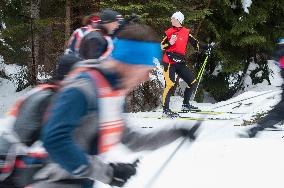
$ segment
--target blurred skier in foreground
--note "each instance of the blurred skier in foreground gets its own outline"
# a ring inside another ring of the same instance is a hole
[[[42,132],[42,140],[47,151],[53,162],[49,164],[34,176],[39,182],[32,185],[29,187],[37,188],[92,187],[95,180],[114,186],[122,187],[132,176],[136,174],[136,163],[108,163],[104,162],[103,157],[113,146],[120,142],[126,145],[130,149],[134,151],[149,150],[154,150],[162,146],[170,143],[181,137],[195,138],[195,129],[188,127],[188,129],[172,127],[172,129],[163,130],[147,134],[143,134],[134,131],[125,125],[122,115],[125,95],[142,82],[147,80],[150,72],[154,66],[153,58],[160,58],[161,55],[160,46],[157,40],[157,35],[150,27],[137,24],[129,24],[118,33],[117,38],[114,42],[114,49],[111,58],[106,59],[101,64],[99,60],[90,59],[91,53],[84,53],[86,49],[91,48],[93,44],[92,36],[87,35],[83,38],[80,46],[83,58],[88,60],[79,62],[76,67],[64,81],[63,86],[57,96],[54,100],[45,125]]]

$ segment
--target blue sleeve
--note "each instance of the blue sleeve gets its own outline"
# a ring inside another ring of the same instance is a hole
[[[81,119],[87,112],[87,101],[83,93],[77,89],[73,88],[68,88],[60,94],[54,102],[50,111],[48,120],[43,129],[42,134],[42,139],[44,146],[49,154],[52,160],[61,165],[66,170],[71,173],[87,165],[88,165],[88,161],[87,156],[79,146],[73,141],[72,137],[74,129],[78,127]]]

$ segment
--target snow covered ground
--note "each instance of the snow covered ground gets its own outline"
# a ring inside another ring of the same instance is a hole
[[[120,145],[108,155],[110,162],[114,160],[131,162],[140,157],[141,162],[138,168],[138,174],[130,180],[125,187],[130,188],[161,188],[184,187],[205,188],[209,187],[220,188],[241,188],[253,188],[268,187],[279,188],[283,186],[282,172],[284,168],[283,160],[284,158],[284,131],[266,131],[260,134],[258,138],[250,139],[238,138],[237,134],[245,130],[249,126],[241,126],[244,120],[248,120],[253,119],[255,114],[269,110],[275,104],[280,100],[280,92],[278,87],[271,90],[256,91],[248,91],[236,97],[224,102],[213,104],[195,104],[204,110],[229,111],[239,112],[244,114],[223,114],[213,115],[185,114],[197,117],[211,117],[215,116],[222,117],[233,117],[233,120],[213,120],[203,121],[199,136],[193,144],[186,142],[179,150],[164,170],[151,186],[147,185],[151,179],[175,149],[182,140],[178,140],[171,144],[153,152],[148,152],[132,153]],[[142,118],[140,117],[153,117],[162,112],[140,112],[142,113],[129,114],[128,120],[130,125],[141,131],[154,131],[172,126],[181,126],[188,127],[197,121]],[[218,108],[216,107],[253,96],[262,94],[271,91],[271,93],[237,103]],[[182,101],[175,98],[175,102],[172,106],[178,108],[181,104],[177,101]],[[109,186],[100,185],[101,188]],[[281,125],[277,126],[282,129]],[[231,109],[237,106],[234,110]]]
[[[284,157],[284,131],[266,131],[260,134],[258,138],[250,139],[238,138],[237,134],[245,130],[250,126],[242,126],[244,122],[255,118],[256,114],[265,112],[271,109],[280,99],[281,89],[279,86],[283,82],[275,72],[272,86],[265,83],[247,87],[243,93],[239,93],[231,99],[217,103],[193,103],[203,110],[212,110],[220,112],[233,112],[237,114],[223,113],[213,115],[193,113],[183,115],[199,118],[233,118],[229,120],[206,120],[202,122],[200,133],[195,143],[185,142],[158,177],[155,175],[157,171],[172,153],[182,140],[180,139],[173,143],[152,152],[145,152],[133,153],[123,146],[119,145],[108,154],[107,160],[114,161],[132,162],[140,158],[137,175],[132,178],[124,187],[131,188],[185,188],[189,187],[196,188],[274,188],[282,188],[284,184],[282,173],[284,169],[284,165],[283,161]],[[159,119],[153,117],[161,116],[161,108],[154,112],[143,112],[126,114],[129,125],[138,130],[145,133],[172,127],[189,127],[195,123],[195,120],[181,120]],[[0,117],[6,109],[14,103],[16,98],[26,92],[16,93],[12,83],[6,80],[0,80]],[[172,109],[180,110],[182,99],[179,97],[172,97],[171,104]],[[108,188],[109,186],[98,183],[96,188]],[[152,186],[147,183],[155,176]],[[271,63],[272,69],[277,71]],[[282,125],[277,126],[282,130]],[[259,97],[252,98],[254,95]]]
[[[266,82],[257,85],[246,87],[244,92],[235,96],[229,100],[213,104],[208,103],[194,104],[203,110],[212,110],[222,112],[232,112],[240,114],[231,114],[225,113],[216,115],[198,114],[184,114],[184,116],[199,117],[203,117],[234,118],[231,120],[211,120],[203,121],[199,136],[194,143],[187,142],[183,145],[161,173],[157,176],[157,172],[163,164],[174,151],[181,142],[181,139],[171,144],[153,152],[130,153],[124,146],[120,145],[109,154],[108,160],[113,161],[118,161],[133,162],[136,158],[140,158],[141,162],[139,166],[137,175],[130,180],[125,187],[130,188],[185,188],[189,187],[196,188],[269,188],[282,188],[284,184],[282,173],[284,169],[284,130],[282,125],[277,125],[282,131],[265,131],[256,138],[251,139],[239,138],[237,135],[253,125],[243,126],[244,121],[249,121],[255,118],[258,113],[266,112],[272,108],[280,100],[282,79],[278,75],[278,69],[272,62],[268,62],[272,72],[270,79],[273,84],[268,86]],[[127,114],[129,123],[134,128],[144,132],[167,128],[174,126],[181,126],[188,127],[197,121],[148,118],[153,117],[161,116],[161,112],[146,112]],[[178,97],[172,97],[171,104],[172,109],[180,109],[182,99]],[[109,186],[100,184],[97,187],[106,188]],[[247,99],[254,96],[259,96],[254,98]]]

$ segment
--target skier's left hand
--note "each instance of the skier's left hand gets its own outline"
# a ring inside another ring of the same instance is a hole
[[[110,163],[110,165],[113,169],[113,177],[111,182],[110,185],[114,186],[121,187],[134,175],[136,174],[136,169],[137,165],[136,163],[130,164],[132,163]]]

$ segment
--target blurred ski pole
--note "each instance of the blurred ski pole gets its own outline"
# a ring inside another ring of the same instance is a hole
[[[188,137],[184,137],[180,143],[176,148],[170,155],[162,165],[152,177],[145,186],[145,188],[152,188],[154,184],[159,177],[162,173],[164,170],[168,165],[172,159],[176,154],[178,151],[183,145],[189,139],[193,141],[196,139],[196,133],[197,131],[200,127],[203,121],[199,121],[199,122],[192,126],[192,127],[189,131]],[[190,135],[194,135],[193,137]]]

